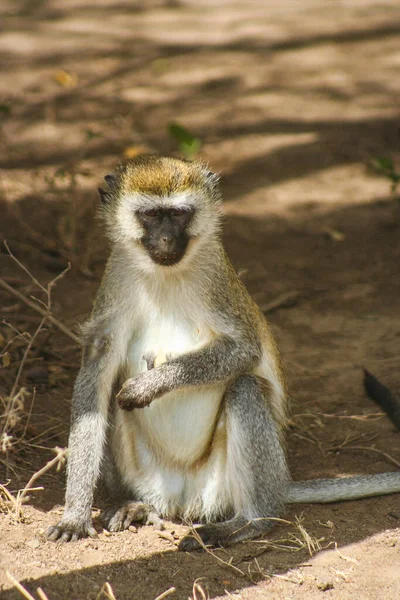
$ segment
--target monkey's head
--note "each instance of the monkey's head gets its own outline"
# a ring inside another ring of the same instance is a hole
[[[99,189],[102,205],[102,213],[106,223],[109,236],[112,242],[121,244],[134,251],[133,257],[147,271],[156,265],[168,268],[188,263],[200,248],[205,248],[211,239],[216,239],[220,226],[220,209],[221,199],[217,175],[211,173],[203,163],[150,155],[144,155],[119,164],[113,173],[104,177],[108,185],[108,190]]]

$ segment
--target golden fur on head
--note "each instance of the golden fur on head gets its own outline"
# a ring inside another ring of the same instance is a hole
[[[211,192],[213,187],[210,183],[216,185],[217,177],[207,169],[206,165],[200,162],[192,162],[176,158],[153,155],[142,155],[131,160],[122,163],[117,167],[115,175],[121,179],[121,185],[120,190],[122,194],[140,194],[148,196],[153,196],[165,199],[171,196],[204,190],[204,186],[208,183]],[[216,194],[212,199],[216,201],[220,199]]]
[[[108,190],[99,190],[102,202],[101,213],[107,227],[108,234],[113,243],[123,244],[129,251],[135,244],[135,263],[139,260],[141,265],[146,271],[155,269],[145,250],[140,248],[140,241],[144,234],[143,228],[136,216],[137,213],[158,208],[183,208],[193,211],[193,216],[187,231],[191,240],[188,254],[193,255],[191,250],[195,245],[199,254],[200,246],[206,246],[211,239],[218,238],[220,227],[220,212],[221,196],[218,176],[210,171],[205,164],[199,161],[189,161],[176,158],[153,155],[142,155],[120,163],[112,173],[104,178],[108,185]],[[186,265],[189,255],[176,268]]]

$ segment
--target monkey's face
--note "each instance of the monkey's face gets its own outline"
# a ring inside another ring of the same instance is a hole
[[[136,217],[144,231],[144,235],[141,238],[141,243],[154,263],[164,266],[170,266],[179,263],[185,254],[190,238],[188,231],[189,225],[194,215],[194,208],[168,207],[159,206],[151,209],[136,212]]]
[[[120,245],[128,252],[133,264],[147,274],[159,271],[170,274],[186,269],[201,250],[207,250],[211,240],[218,238],[220,227],[220,207],[221,199],[217,176],[209,171],[205,165],[174,158],[151,156],[141,156],[120,164],[113,173],[105,177],[108,186],[107,190],[99,189],[102,205],[102,215],[106,223],[109,236],[113,243]]]

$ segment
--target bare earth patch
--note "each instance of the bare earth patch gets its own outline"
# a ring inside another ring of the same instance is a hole
[[[399,165],[398,113],[400,48],[398,44],[400,9],[397,1],[289,2],[182,1],[176,0],[70,2],[5,0],[0,10],[3,31],[0,41],[0,192],[1,238],[44,287],[71,262],[71,269],[52,290],[52,314],[74,334],[80,321],[89,313],[108,251],[95,217],[96,187],[118,159],[149,147],[161,153],[177,153],[177,144],[167,132],[170,122],[180,122],[202,141],[200,155],[222,174],[226,213],[225,242],[229,253],[254,298],[268,313],[284,356],[293,406],[287,449],[294,480],[396,470],[400,457],[400,435],[362,391],[362,367],[367,367],[394,390],[400,391],[400,234],[400,208],[390,193],[390,183],[367,167],[372,160],[388,156]],[[5,495],[0,492],[0,598],[22,598],[6,575],[6,569],[34,595],[40,586],[50,600],[111,598],[103,583],[109,582],[117,599],[153,600],[168,590],[170,599],[229,599],[396,598],[400,596],[400,495],[332,505],[294,506],[267,539],[209,553],[178,554],[175,544],[187,527],[169,522],[163,535],[149,527],[108,535],[95,520],[100,538],[67,545],[46,542],[42,532],[61,515],[65,474],[52,469],[33,484],[44,488],[31,493],[20,523],[14,519]],[[72,385],[79,365],[79,351],[74,339],[48,320],[33,342],[17,381],[18,372],[31,335],[36,331],[42,317],[4,287],[0,288],[0,394],[5,400],[14,386],[26,389],[14,406],[11,441],[0,438],[0,480],[14,495],[54,455],[51,448],[66,446]],[[46,303],[46,295],[2,248],[0,277],[25,298],[38,297]],[[6,420],[0,416],[1,434]]]

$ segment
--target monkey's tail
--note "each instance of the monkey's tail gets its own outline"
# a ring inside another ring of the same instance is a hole
[[[291,504],[298,503],[326,503],[349,500],[353,500],[367,497],[378,496],[394,493],[400,493],[400,471],[398,472],[384,473],[373,475],[358,476],[345,478],[312,480],[299,482],[292,482],[289,487],[288,493],[287,502]]]
[[[400,399],[387,387],[380,382],[376,377],[366,370],[364,370],[364,386],[368,396],[372,399],[385,411],[389,418],[396,427],[400,430]]]

